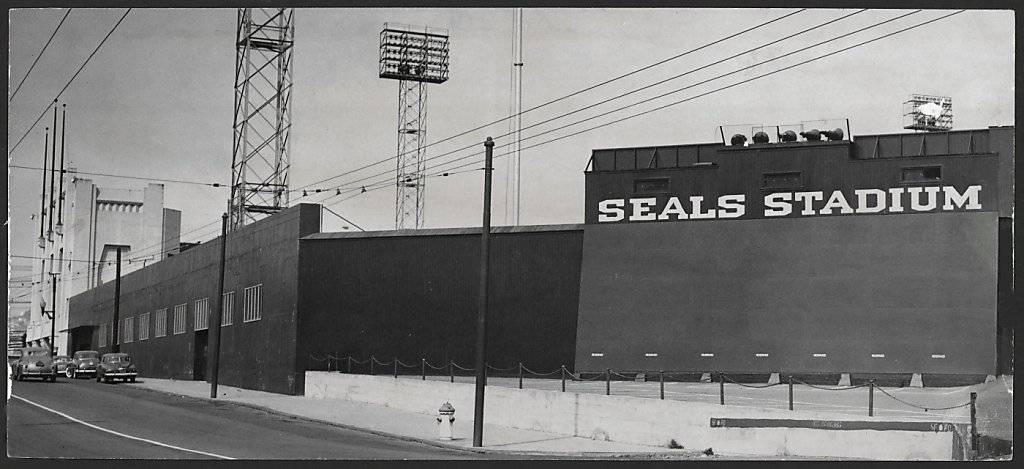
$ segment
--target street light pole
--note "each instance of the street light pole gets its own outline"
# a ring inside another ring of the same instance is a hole
[[[485,149],[483,217],[480,258],[480,287],[477,322],[476,363],[476,376],[473,443],[473,447],[482,447],[482,441],[484,410],[484,403],[486,380],[486,325],[488,294],[489,242],[491,215],[491,190],[493,147],[495,142],[488,136],[484,144]]]

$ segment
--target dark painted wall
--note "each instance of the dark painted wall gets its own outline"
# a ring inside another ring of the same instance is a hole
[[[581,371],[611,369],[759,372],[896,372],[992,374],[995,370],[995,347],[998,232],[997,212],[974,212],[753,220],[585,225],[576,365]]]
[[[235,292],[232,314],[233,324],[222,328],[220,384],[283,393],[293,393],[295,388],[294,350],[299,237],[319,230],[319,206],[302,204],[228,234],[225,292]],[[133,343],[121,343],[121,351],[131,353],[143,376],[162,378],[189,379],[205,376],[204,370],[196,370],[196,339],[208,333],[194,331],[195,301],[208,297],[211,319],[217,306],[220,243],[218,238],[122,277],[120,318],[134,317]],[[107,323],[108,345],[97,349],[102,352],[110,351],[110,324],[113,319],[114,282],[110,282],[71,298],[69,327]],[[244,288],[262,283],[262,316],[261,320],[245,323],[242,316]],[[187,304],[185,334],[173,334],[174,305]],[[167,336],[155,336],[155,311],[167,308]],[[139,314],[150,312],[149,339],[139,341]],[[99,346],[98,328],[90,339],[93,346]]]
[[[454,359],[461,367],[474,367],[479,284],[480,229],[352,234],[320,234],[302,239],[300,251],[299,293],[300,324],[296,367],[307,367],[310,353],[321,358],[332,353],[364,360],[372,355],[384,363],[395,358],[418,366],[405,372],[418,374],[421,357],[437,367]],[[488,363],[500,368],[511,367],[519,362],[536,371],[551,371],[562,365],[573,366],[583,233],[578,226],[510,233],[508,228],[498,228],[491,238],[490,293],[488,324]]]

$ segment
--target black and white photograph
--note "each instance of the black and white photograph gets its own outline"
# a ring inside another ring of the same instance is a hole
[[[1015,112],[1015,14],[1010,4],[920,8],[696,6],[606,4],[457,6],[435,2],[390,6],[225,5],[49,4],[45,1],[8,8],[7,323],[6,461],[33,465],[55,460],[180,460],[539,461],[1012,461],[1014,330],[1024,312],[1024,293],[1014,289],[1024,258],[1014,253],[1024,229],[1016,223]]]

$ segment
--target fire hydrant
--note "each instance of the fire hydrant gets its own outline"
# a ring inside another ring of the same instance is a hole
[[[439,409],[439,416],[437,419],[439,426],[439,438],[443,440],[453,440],[453,426],[455,419],[454,415],[455,409],[449,402],[445,402]]]

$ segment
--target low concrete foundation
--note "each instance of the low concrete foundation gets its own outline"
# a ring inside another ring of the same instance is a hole
[[[957,431],[917,431],[862,429],[830,430],[841,421],[880,421],[871,417],[806,411],[794,411],[627,397],[486,386],[485,420],[489,424],[568,435],[654,446],[667,446],[672,439],[687,448],[713,448],[715,453],[727,455],[800,456],[874,459],[879,460],[950,460],[963,458]],[[305,393],[306,397],[350,400],[434,415],[441,403],[450,402],[460,417],[472,418],[475,387],[471,384],[321,372],[306,372]],[[712,427],[712,419],[790,419],[825,423],[814,428],[785,427],[761,428]],[[472,435],[455,435],[464,438]]]
[[[838,386],[842,387],[846,387],[851,386],[851,377],[850,373],[841,373],[839,383],[838,381]]]

